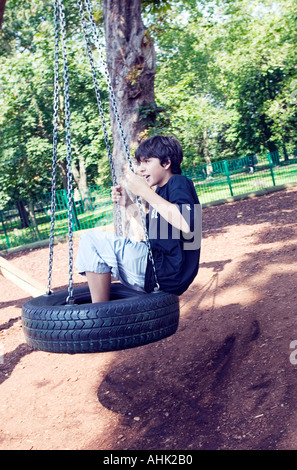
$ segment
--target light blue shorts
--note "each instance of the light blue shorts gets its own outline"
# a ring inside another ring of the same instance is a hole
[[[141,242],[133,241],[127,238],[116,235],[112,233],[104,232],[97,229],[93,229],[84,233],[80,238],[77,257],[75,265],[79,273],[84,275],[86,271],[97,273],[104,273],[111,272],[112,276],[123,284],[137,290],[144,290],[146,268],[147,266],[148,248],[146,242]]]

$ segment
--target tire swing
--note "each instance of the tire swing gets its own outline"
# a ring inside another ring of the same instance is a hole
[[[26,341],[33,349],[57,353],[89,353],[115,351],[141,346],[163,339],[175,333],[178,327],[179,317],[179,296],[160,291],[140,198],[137,201],[145,235],[149,255],[154,271],[157,288],[150,294],[138,292],[119,283],[112,283],[109,302],[92,303],[88,286],[73,288],[73,250],[72,215],[73,211],[72,188],[71,147],[68,65],[67,60],[65,11],[62,0],[55,0],[54,108],[53,127],[53,152],[50,241],[49,246],[49,263],[47,292],[43,295],[32,299],[24,304],[22,310],[22,325]],[[69,278],[68,290],[52,292],[51,285],[55,228],[56,181],[58,127],[59,73],[59,52],[60,34],[61,36],[63,67],[67,175]],[[106,64],[104,60],[97,30],[93,17],[90,0],[78,3],[87,52],[89,57],[96,96],[112,173],[113,185],[117,184],[99,90],[85,16],[87,12],[89,19],[89,27],[92,32],[94,43],[99,52],[111,100],[130,168],[133,172],[133,165],[125,139],[117,107]],[[120,234],[122,230],[119,211],[115,223]]]

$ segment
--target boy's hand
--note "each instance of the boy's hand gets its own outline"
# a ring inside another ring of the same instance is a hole
[[[118,185],[116,186],[112,186],[111,191],[111,199],[114,204],[115,204],[119,203],[120,205],[125,206],[127,205],[127,194],[124,188],[121,187],[123,186]]]
[[[135,196],[139,196],[145,199],[146,194],[148,189],[150,189],[149,185],[147,183],[143,177],[136,174],[130,170],[127,173],[126,179],[127,183],[127,189],[132,192]]]

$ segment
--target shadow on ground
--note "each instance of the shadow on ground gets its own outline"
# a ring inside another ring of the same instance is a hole
[[[88,449],[184,449],[281,449],[296,431],[296,400],[297,378],[296,371],[290,362],[290,343],[297,338],[295,315],[297,274],[296,269],[296,229],[297,209],[292,207],[292,198],[285,194],[278,199],[279,207],[274,206],[270,197],[248,201],[240,201],[235,205],[206,210],[204,232],[205,238],[227,231],[238,225],[264,224],[264,229],[254,236],[253,250],[242,256],[235,269],[243,274],[222,277],[232,262],[232,258],[216,261],[214,252],[212,260],[201,263],[201,269],[206,268],[213,273],[191,287],[183,297],[183,304],[179,329],[175,335],[158,343],[135,349],[121,352],[116,358],[98,389],[98,399],[100,404],[120,417],[117,428],[89,444]],[[265,243],[273,243],[274,239],[284,241],[280,249],[266,248]],[[250,301],[243,303],[240,292],[249,288],[251,293]],[[207,309],[204,302],[206,298],[212,299]],[[238,219],[235,214],[243,214],[249,210],[248,214]],[[224,292],[224,302],[217,300]],[[273,212],[276,220],[269,222]],[[228,289],[233,292],[228,300]]]

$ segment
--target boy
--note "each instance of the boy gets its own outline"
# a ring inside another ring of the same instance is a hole
[[[136,151],[135,156],[139,166],[140,175],[130,171],[126,180],[126,188],[135,195],[144,199],[150,205],[150,210],[146,217],[146,224],[156,270],[156,274],[149,256],[147,242],[135,242],[126,238],[93,230],[86,232],[80,240],[76,266],[81,274],[86,274],[93,302],[109,301],[111,274],[124,284],[138,290],[152,292],[156,286],[156,276],[160,289],[180,295],[187,289],[197,275],[199,264],[201,237],[201,207],[192,181],[182,175],[180,166],[183,158],[183,153],[180,144],[173,137],[153,136],[142,142]],[[112,201],[127,206],[132,202],[123,186],[112,187]],[[157,185],[156,192],[151,188]]]

